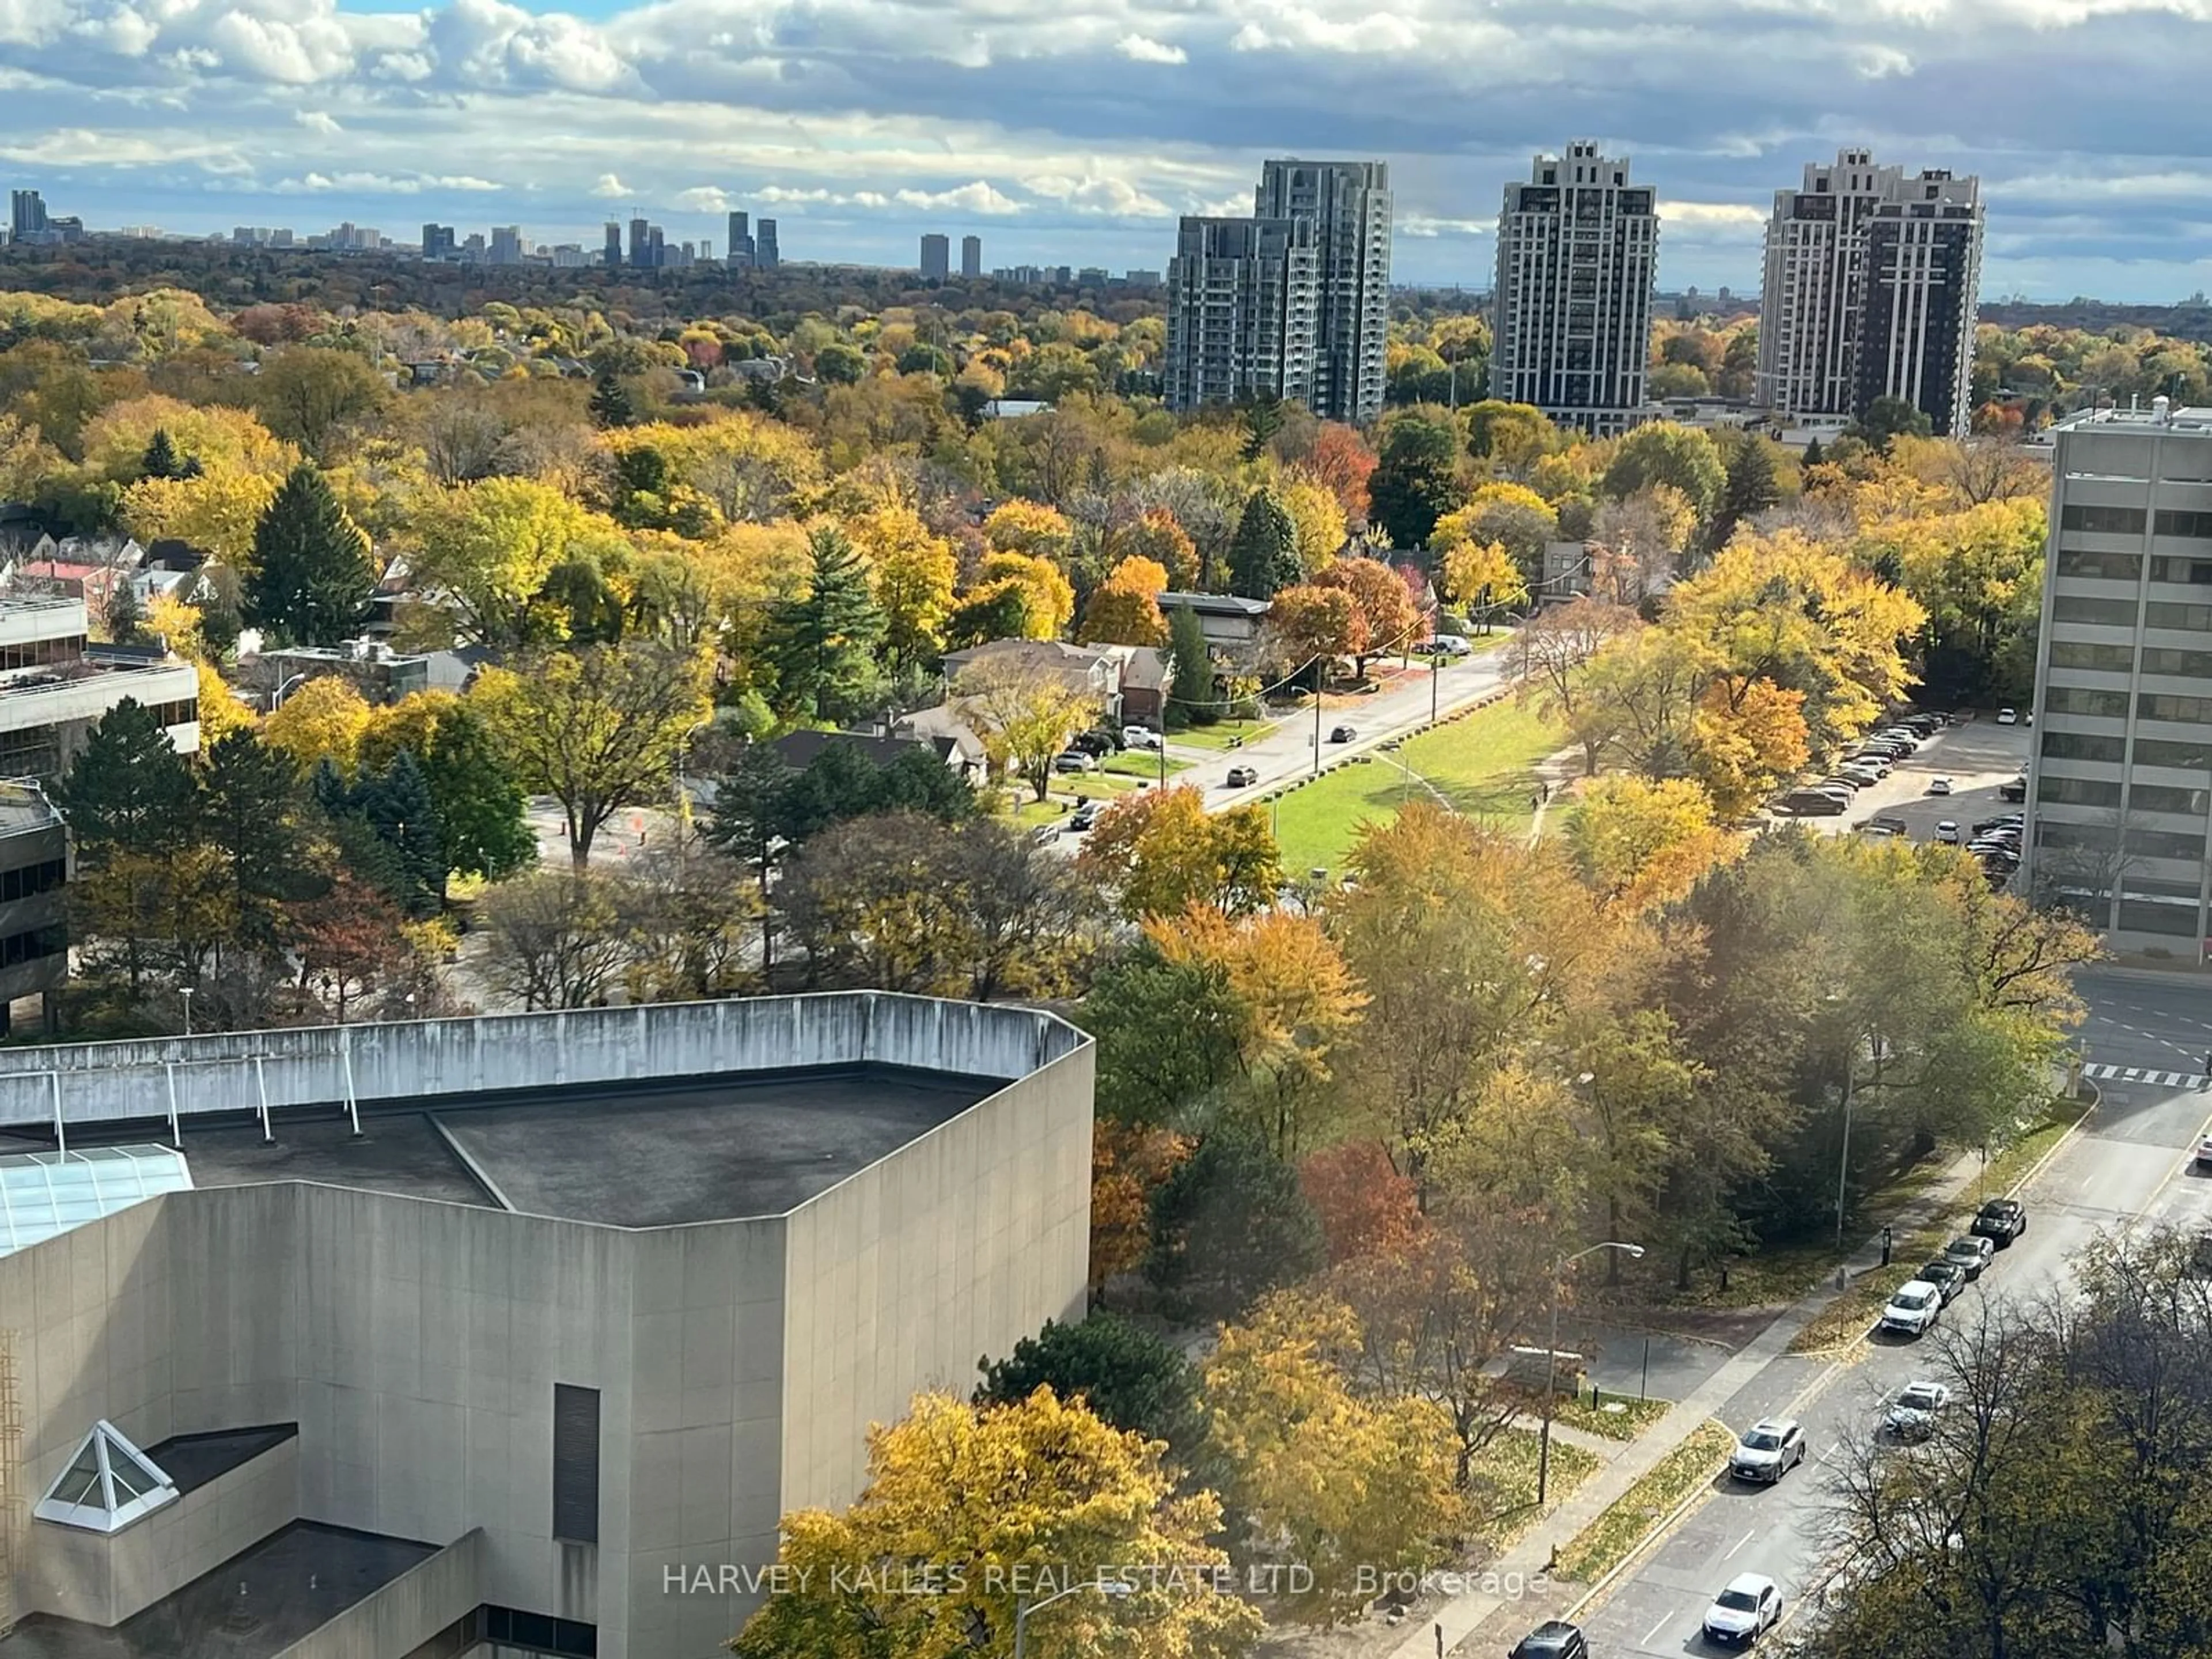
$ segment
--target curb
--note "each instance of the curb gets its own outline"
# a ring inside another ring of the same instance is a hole
[[[1561,1616],[1571,1622],[1690,1513],[1713,1496],[1711,1484],[1693,1492],[1668,1515],[1658,1521],[1629,1552]],[[1870,1334],[1872,1326],[1831,1356],[1826,1365],[1784,1407],[1782,1415],[1798,1416],[1804,1405],[1832,1383],[1838,1374],[1847,1367]],[[2038,1177],[2101,1105],[2101,1094],[2093,1081],[2084,1079],[2091,1096],[2083,1112],[2024,1175],[2007,1189],[2006,1196],[2015,1196]],[[1800,1606],[1815,1585],[1791,1601],[1791,1607]],[[1786,1346],[1775,1358],[1791,1357]]]

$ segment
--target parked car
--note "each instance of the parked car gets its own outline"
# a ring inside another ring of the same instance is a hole
[[[1787,1419],[1762,1420],[1741,1436],[1730,1461],[1729,1472],[1736,1480],[1777,1484],[1789,1470],[1804,1462],[1808,1443],[1801,1423]]]
[[[1930,1380],[1914,1380],[1902,1390],[1885,1416],[1883,1427],[1888,1434],[1901,1442],[1924,1439],[1933,1430],[1935,1419],[1949,1402],[1953,1393],[1948,1385]]]
[[[1895,815],[1878,814],[1867,820],[1869,828],[1881,830],[1893,835],[1905,835],[1909,833],[1909,826],[1905,819]]]
[[[1944,1259],[1938,1259],[1927,1263],[1915,1274],[1917,1279],[1937,1287],[1945,1304],[1954,1298],[1965,1287],[1966,1281],[1963,1269],[1956,1263]]]
[[[1146,726],[1135,725],[1125,725],[1121,730],[1122,743],[1126,748],[1157,750],[1162,747],[1163,740],[1160,734]]]
[[[1843,796],[1811,788],[1800,788],[1790,792],[1780,802],[1782,809],[1797,816],[1823,816],[1841,814],[1847,804]]]
[[[1923,1279],[1914,1279],[1899,1287],[1883,1310],[1880,1323],[1883,1328],[1917,1337],[1936,1323],[1945,1298],[1938,1286]]]
[[[1929,780],[1927,787],[1927,794],[1938,796],[1948,796],[1953,793],[1953,781],[1948,776],[1938,776]]]
[[[2026,778],[2022,776],[1999,786],[1998,793],[1999,799],[2002,801],[2012,803],[2024,802],[2027,787]]]
[[[1347,725],[1340,725],[1332,729],[1328,735],[1328,742],[1340,744],[1353,741],[1357,736],[1356,728]]]
[[[1472,643],[1460,635],[1441,635],[1420,642],[1414,649],[1414,654],[1459,658],[1472,654]]]
[[[1115,751],[1117,743],[1114,735],[1103,730],[1094,729],[1078,733],[1068,741],[1069,750],[1102,758]]]
[[[1847,763],[1840,768],[1837,775],[1863,787],[1873,787],[1881,781],[1882,775],[1871,768]]]
[[[1590,1650],[1582,1630],[1573,1624],[1556,1620],[1542,1622],[1512,1649],[1508,1659],[1589,1659]]]
[[[1225,787],[1231,788],[1243,788],[1255,786],[1258,781],[1255,769],[1249,766],[1240,765],[1231,767],[1226,775]]]
[[[1079,806],[1066,822],[1066,828],[1072,832],[1080,834],[1088,832],[1094,827],[1099,810],[1097,803],[1087,802]]]
[[[1955,821],[1942,820],[1936,826],[1933,839],[1939,843],[1958,845],[1960,840],[1959,827]]]
[[[1994,1255],[1996,1246],[1990,1239],[1972,1233],[1953,1239],[1942,1251],[1943,1257],[1958,1263],[1967,1279],[1972,1280],[1978,1279]]]
[[[1750,1647],[1778,1622],[1783,1602],[1778,1587],[1771,1578],[1747,1572],[1736,1577],[1718,1595],[1704,1617],[1704,1632],[1708,1640],[1719,1644]]]
[[[1079,749],[1071,748],[1056,757],[1053,763],[1054,772],[1065,775],[1092,773],[1100,770],[1099,763],[1095,757]]]
[[[1056,840],[1062,832],[1065,826],[1062,823],[1055,821],[1036,825],[1030,832],[1030,841],[1039,844],[1048,844]]]
[[[1850,757],[1847,763],[1848,767],[1863,767],[1882,777],[1887,777],[1893,769],[1893,763],[1891,757],[1875,750],[1863,750]]]
[[[1980,836],[2000,830],[2011,830],[2016,835],[2024,821],[2023,814],[2008,813],[1978,821],[1972,826],[1974,835]]]
[[[1970,1226],[1972,1234],[1990,1239],[1997,1249],[2004,1249],[2027,1230],[2027,1213],[2024,1203],[2014,1198],[1995,1198],[1984,1202]]]
[[[2019,717],[2016,710],[2010,708],[2000,708],[1996,717],[1996,723],[2004,726],[2017,724]]]
[[[2212,1135],[2200,1137],[2192,1162],[2198,1170],[2212,1168]]]

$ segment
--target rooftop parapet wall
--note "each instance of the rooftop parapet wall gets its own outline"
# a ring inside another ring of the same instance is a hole
[[[873,992],[848,993],[263,1031],[0,1049],[0,1126],[34,1130],[149,1120],[302,1107],[457,1097],[479,1093],[874,1064],[1011,1080],[1030,1074],[1088,1040],[1058,1017],[1025,1008],[946,1001]]]

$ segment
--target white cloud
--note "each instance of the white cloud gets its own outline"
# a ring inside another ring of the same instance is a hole
[[[625,200],[634,198],[637,192],[612,172],[600,174],[588,192],[593,198],[604,200]]]
[[[1663,225],[1674,225],[1723,236],[1756,236],[1763,234],[1770,213],[1747,204],[1672,201],[1662,198],[1656,208]]]
[[[408,196],[433,191],[483,193],[500,191],[501,185],[473,175],[391,175],[363,171],[349,171],[330,173],[313,170],[298,177],[283,179],[266,187],[278,194],[325,194]]]
[[[1401,218],[1396,228],[1401,234],[1419,239],[1487,235],[1494,234],[1495,223],[1470,218],[1440,218],[1425,215],[1412,215]]]
[[[1054,173],[1023,175],[1018,181],[1030,194],[1054,200],[1077,212],[1126,217],[1163,218],[1172,216],[1167,204],[1124,179],[1086,175],[1079,178]]]
[[[1115,48],[1124,57],[1138,63],[1178,65],[1188,62],[1188,53],[1182,47],[1159,41],[1148,36],[1133,32],[1121,36]]]
[[[336,136],[345,131],[336,118],[324,110],[295,110],[293,118],[299,125],[328,136]]]
[[[720,188],[714,186],[696,186],[678,192],[671,199],[673,205],[685,211],[714,215],[726,215],[737,204],[735,198]]]
[[[1909,54],[1893,46],[1878,43],[1858,45],[1850,49],[1850,58],[1856,73],[1863,79],[1876,80],[1911,76],[1915,69],[1914,60]]]
[[[1016,215],[1024,211],[1024,204],[1006,196],[987,182],[979,179],[954,188],[938,191],[902,189],[895,192],[892,198],[902,206],[930,210],[951,210],[993,216]]]

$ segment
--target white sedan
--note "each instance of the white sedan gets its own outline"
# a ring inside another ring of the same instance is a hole
[[[1951,1401],[1952,1391],[1948,1385],[1934,1381],[1915,1380],[1902,1391],[1886,1415],[1884,1425],[1887,1432],[1900,1442],[1923,1438],[1932,1430],[1936,1417]]]
[[[2006,708],[1999,710],[1996,719],[1998,724],[2008,726],[2017,724],[2019,717],[2014,708]]]
[[[1959,826],[1955,821],[1944,820],[1938,823],[1934,832],[1934,839],[1938,843],[1958,845],[1960,840]]]
[[[1953,793],[1953,781],[1948,776],[1939,776],[1931,779],[1927,787],[1927,793],[1931,795],[1948,796]]]
[[[1709,1640],[1719,1644],[1750,1647],[1779,1620],[1782,1605],[1781,1591],[1774,1581],[1759,1574],[1744,1573],[1731,1581],[1710,1606],[1704,1620],[1704,1633]]]

